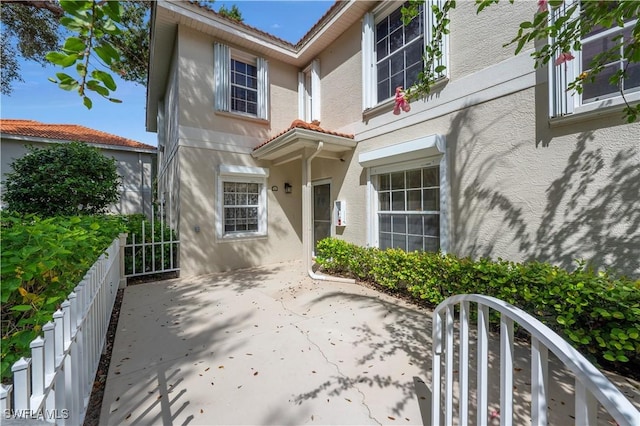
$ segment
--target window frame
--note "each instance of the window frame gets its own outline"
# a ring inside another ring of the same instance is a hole
[[[635,26],[638,20],[636,19],[626,22],[622,28],[618,27],[610,28],[592,35],[588,35],[581,40],[582,48],[577,54],[575,60],[577,61],[576,66],[578,69],[574,72],[578,75],[584,71],[582,61],[585,44],[618,35],[618,33],[622,32]],[[614,97],[621,97],[618,90],[601,95],[599,98],[590,99],[586,101],[584,99],[584,93],[578,94],[578,98],[576,107],[578,108],[597,102],[601,102]],[[631,95],[636,92],[640,91],[640,84],[637,86],[633,86],[632,90],[625,92],[625,96]],[[625,62],[623,58],[621,58],[614,63],[616,67],[620,67]],[[601,53],[600,49],[597,53]]]
[[[298,73],[298,118],[309,123],[315,120],[321,121],[320,106],[321,106],[320,69],[320,63],[318,59],[314,59],[305,69]]]
[[[249,59],[233,53],[232,50],[230,69],[230,91],[229,95],[230,99],[229,106],[229,112],[236,114],[245,115],[252,117],[258,117],[258,94],[259,90],[258,85],[258,75],[257,62],[255,58]],[[242,85],[234,82],[233,73],[240,73],[234,69],[234,63],[239,63],[244,65],[247,67],[253,67],[255,70],[255,76],[246,72],[242,74],[247,78],[251,77],[256,79],[256,85],[255,89],[246,85]],[[254,103],[253,101],[250,101],[248,96],[245,98],[237,98],[235,99],[246,103],[246,110],[234,109],[234,88],[235,88],[249,92],[255,93],[255,110],[256,110],[255,114],[247,111],[249,103]]]
[[[363,19],[362,36],[362,42],[363,92],[362,103],[363,111],[371,110],[382,105],[389,105],[393,103],[395,88],[391,88],[391,96],[378,102],[378,83],[377,66],[378,62],[376,44],[376,30],[377,24],[403,6],[404,2],[383,2],[382,4],[365,15]],[[431,28],[436,20],[431,6],[442,8],[443,0],[426,0],[424,5],[423,18],[422,50],[423,54],[426,47],[432,40]],[[437,82],[446,81],[449,77],[449,37],[446,33],[442,38],[440,46],[443,56],[439,62],[433,65],[434,69],[441,65],[445,65],[445,71],[438,74]],[[425,64],[423,60],[423,70]]]
[[[379,234],[378,205],[379,193],[377,189],[377,175],[421,168],[439,166],[439,185],[439,215],[440,219],[439,230],[439,244],[441,252],[447,253],[452,245],[449,220],[449,199],[450,189],[448,167],[448,158],[446,142],[444,135],[435,134],[360,153],[358,159],[359,164],[366,170],[367,182],[366,196],[367,234],[367,245],[373,247],[380,247]]]
[[[571,117],[588,117],[595,113],[600,113],[604,110],[617,110],[626,105],[624,98],[617,92],[612,92],[595,99],[583,100],[583,95],[567,88],[583,72],[582,61],[583,50],[571,52],[575,59],[556,66],[551,60],[548,66],[549,98],[549,117],[552,123],[557,120],[564,120]],[[626,22],[623,28],[611,28],[597,34],[585,37],[580,41],[583,43],[607,36],[635,25],[638,19]],[[579,0],[567,0],[550,14],[551,19],[557,19],[565,14],[567,10],[575,5]],[[640,90],[634,88],[633,92],[625,92],[626,101],[630,104],[640,101]],[[581,13],[579,7],[575,9],[575,14]],[[552,43],[553,39],[548,40]]]
[[[267,237],[267,184],[269,173],[269,169],[256,167],[225,165],[220,165],[217,175],[216,226],[216,233],[218,238],[223,241]],[[258,201],[258,229],[255,231],[241,231],[225,232],[225,209],[227,206],[224,200],[224,183],[236,183],[259,184]]]
[[[269,104],[270,88],[268,68],[268,60],[230,47],[221,43],[214,43],[214,44],[214,65],[213,69],[214,77],[214,108],[217,113],[230,114],[231,116],[263,121],[269,121]],[[256,114],[231,109],[232,102],[231,101],[232,85],[231,81],[232,67],[232,60],[255,66],[257,69],[257,92],[256,97],[257,99]]]
[[[396,248],[393,242],[390,247],[381,247],[382,234],[388,234],[393,241],[394,235],[405,235],[404,247],[399,247],[408,252],[413,250],[409,250],[409,237],[418,235],[422,241],[422,251],[430,251],[434,250],[425,250],[425,239],[436,239],[438,247],[436,251],[440,249],[440,195],[440,171],[439,162],[431,161],[429,165],[423,165],[417,162],[413,168],[411,164],[394,165],[385,169],[378,168],[372,176],[372,182],[377,198],[374,202],[376,208],[377,224],[377,247],[383,249],[392,247]],[[437,236],[424,233],[424,218],[437,215],[438,219]],[[424,191],[437,189],[437,209],[425,209],[424,202],[425,202]],[[409,217],[418,216],[422,218],[423,230],[421,234],[410,233]],[[423,170],[437,170],[437,185],[424,186]],[[408,191],[420,191],[420,209],[409,209]],[[407,173],[420,171],[420,187],[409,187],[407,181]],[[394,216],[403,216],[405,221],[405,232],[392,232],[395,221]],[[394,194],[402,193],[404,209],[398,210],[394,209]],[[381,194],[389,193],[389,210],[383,210],[381,206]],[[396,188],[393,184],[393,175],[403,174],[403,183],[402,188]],[[382,216],[387,216],[391,218],[389,224],[390,228],[389,232],[382,230]],[[389,176],[389,189],[382,189],[382,176]]]

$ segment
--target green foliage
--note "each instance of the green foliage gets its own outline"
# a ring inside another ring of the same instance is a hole
[[[108,207],[119,199],[118,185],[119,179],[114,158],[106,158],[98,149],[83,143],[74,142],[66,144],[56,144],[48,148],[37,148],[29,147],[30,151],[27,155],[17,159],[11,165],[14,171],[6,175],[6,190],[2,200],[8,205],[8,210],[24,213],[31,213],[46,217],[61,215],[92,214],[105,212]]]
[[[88,91],[92,91],[113,102],[121,102],[110,97],[110,93],[116,90],[116,85],[112,76],[107,72],[96,68],[95,63],[113,72],[119,72],[117,67],[121,60],[121,56],[119,51],[113,47],[106,36],[117,36],[122,32],[119,26],[122,14],[122,7],[119,1],[100,2],[96,1],[80,1],[60,0],[60,6],[64,12],[64,16],[60,20],[60,24],[72,35],[67,38],[61,50],[49,52],[45,58],[53,64],[65,68],[75,66],[75,76],[62,72],[56,73],[56,79],[49,79],[62,89],[69,91],[76,91],[83,99],[83,103],[89,110],[92,106],[92,101],[88,96]]]
[[[551,20],[549,15],[556,12],[565,2],[558,0],[550,0],[548,4],[548,10],[532,13],[532,20],[520,23],[515,36],[505,46],[515,45],[515,54],[519,53],[526,47],[535,47],[532,56],[535,60],[535,68],[551,63],[561,53],[581,50],[583,37],[594,29],[600,27],[607,29],[623,26],[625,22],[637,18],[640,14],[640,3],[636,0],[622,0],[614,2],[596,1],[577,1],[566,9],[563,15]],[[582,94],[583,83],[595,81],[595,76],[602,72],[606,65],[624,58],[625,68],[617,71],[610,76],[609,83],[620,88],[620,93],[625,103],[624,113],[628,122],[635,122],[640,114],[640,105],[631,105],[626,102],[622,81],[626,76],[629,66],[640,61],[640,19],[633,27],[631,37],[624,39],[621,35],[613,38],[607,45],[607,50],[595,56],[587,66],[590,72],[582,74],[568,85],[570,89]],[[449,12],[457,7],[455,0],[443,0],[441,8],[434,4],[432,8],[435,17],[431,31],[431,42],[426,46],[424,58],[426,62],[425,71],[419,74],[417,83],[406,91],[410,99],[428,96],[431,88],[446,69],[441,63],[442,53],[440,48],[443,37],[449,33]],[[424,4],[425,0],[409,0],[407,6],[402,8],[403,21],[406,26],[416,15],[419,5]],[[499,0],[475,0],[478,14],[486,8],[499,2]],[[515,0],[508,0],[513,4]]]
[[[120,75],[122,79],[146,86],[147,80],[149,59],[150,27],[149,15],[152,2],[148,0],[138,0],[121,2],[122,7],[121,26],[122,31],[118,33],[106,34],[103,41],[112,45],[120,54],[120,60],[115,62],[112,67]]]
[[[3,380],[11,375],[10,366],[22,356],[29,356],[29,343],[40,334],[42,326],[52,319],[53,314],[80,281],[90,267],[124,229],[122,219],[116,216],[77,216],[42,219],[33,215],[23,216],[2,212],[0,218],[2,244],[0,280],[1,292],[1,327],[2,333],[1,358],[1,376]]]
[[[32,60],[44,65],[46,62],[44,58],[46,53],[57,48],[59,44],[59,35],[57,31],[57,24],[58,14],[54,11],[44,8],[35,9],[24,4],[11,2],[3,2],[0,11],[2,26],[2,32],[0,54],[1,77],[0,92],[5,95],[12,93],[12,82],[17,81],[24,81],[20,71],[19,57],[29,60]]]
[[[241,13],[237,6],[235,4],[228,8],[224,5],[222,5],[218,11],[219,14],[233,20],[241,22],[243,21],[243,18]]]
[[[172,265],[177,268],[178,252],[179,248],[177,244],[173,244],[173,248],[168,244],[157,244],[152,247],[148,246],[143,247],[137,245],[143,243],[159,243],[162,241],[174,241],[177,239],[174,231],[170,229],[167,225],[162,226],[157,219],[152,230],[151,222],[144,214],[134,214],[125,217],[126,222],[127,244],[133,244],[135,243],[136,247],[130,248],[125,248],[125,274],[131,274],[134,270],[134,261],[136,273],[144,271],[149,271],[160,268],[169,269]],[[144,262],[143,259],[143,250],[144,252]]]
[[[316,262],[329,273],[344,275],[360,280],[373,282],[387,289],[405,292],[431,306],[436,306],[450,296],[458,294],[481,294],[495,297],[514,305],[533,315],[570,341],[576,348],[600,361],[640,365],[640,281],[615,277],[607,272],[593,271],[580,263],[575,271],[570,272],[549,264],[537,262],[518,263],[502,260],[459,258],[450,254],[422,252],[407,252],[397,249],[380,250],[360,247],[332,237],[318,242]]]

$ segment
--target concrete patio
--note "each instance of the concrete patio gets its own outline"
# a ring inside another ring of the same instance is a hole
[[[293,262],[240,271],[130,286],[125,291],[101,413],[101,424],[173,424],[177,425],[222,424],[289,425],[310,424],[422,424],[427,394],[423,381],[430,383],[431,313],[365,287],[352,284],[311,280],[305,273],[301,263]],[[572,385],[564,379],[561,370],[550,368],[554,383],[559,384],[552,397],[550,409],[552,424],[570,424],[573,411]],[[514,383],[517,387],[516,405],[527,403],[528,380],[527,349],[522,347],[514,370]],[[640,405],[639,385],[627,379],[611,376],[634,404]],[[516,411],[517,422],[527,422],[524,408]],[[490,399],[493,412],[499,405],[495,399]],[[489,420],[497,424],[499,419],[497,414]],[[497,379],[489,389],[497,391]]]

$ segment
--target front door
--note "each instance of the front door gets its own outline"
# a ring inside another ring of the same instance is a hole
[[[331,198],[330,183],[322,183],[313,184],[313,235],[313,254],[315,255],[316,246],[318,241],[331,236]]]

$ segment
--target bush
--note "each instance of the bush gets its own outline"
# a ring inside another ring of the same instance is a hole
[[[80,142],[74,142],[65,144],[55,144],[51,147],[45,148],[29,147],[30,152],[10,164],[14,171],[6,175],[6,189],[3,199],[9,210],[27,214],[36,214],[42,217],[65,216],[84,214],[94,214],[105,213],[109,207],[119,199],[118,185],[119,181],[115,160],[105,156],[96,148]]]
[[[492,296],[512,304],[535,316],[548,326],[566,338],[578,349],[599,361],[611,362],[614,369],[627,362],[640,368],[640,281],[615,277],[607,272],[590,270],[581,263],[575,271],[570,272],[549,264],[537,262],[518,263],[502,260],[459,258],[450,254],[419,252],[407,253],[398,249],[381,250],[360,247],[332,237],[318,242],[316,261],[325,271],[375,283],[387,289],[406,292],[414,298],[434,307],[452,295],[473,293]]]
[[[2,212],[0,221],[2,243],[0,280],[1,286],[1,317],[2,345],[1,376],[3,380],[11,375],[10,366],[22,356],[30,356],[29,343],[39,335],[43,325],[52,320],[53,314],[84,276],[90,267],[124,229],[121,218],[114,216],[101,216],[61,217],[42,219],[34,215],[24,216]]]

